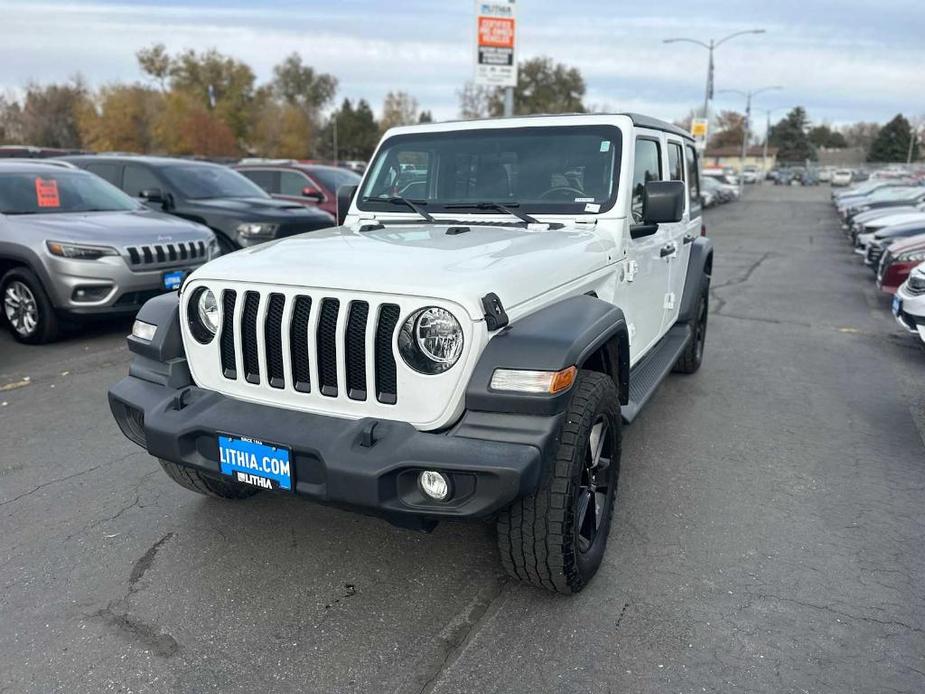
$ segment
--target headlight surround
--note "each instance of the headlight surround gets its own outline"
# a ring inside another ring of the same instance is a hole
[[[921,250],[919,251],[911,251],[901,254],[896,257],[896,260],[900,262],[914,262],[925,261],[925,250]]]
[[[201,344],[208,344],[214,337],[217,331],[219,321],[217,300],[213,292],[206,287],[198,287],[191,294],[187,304],[187,316],[192,336]]]
[[[464,339],[461,325],[452,313],[439,307],[426,307],[413,312],[403,324],[398,336],[399,351],[406,364],[411,368],[421,373],[431,375],[442,373],[451,368],[459,359],[463,351]]]
[[[278,224],[266,223],[242,223],[237,226],[236,230],[239,235],[245,238],[273,238],[279,226]]]
[[[67,243],[50,241],[46,241],[46,246],[51,254],[56,256],[70,259],[87,260],[95,260],[105,256],[115,256],[119,253],[113,248],[109,247]]]

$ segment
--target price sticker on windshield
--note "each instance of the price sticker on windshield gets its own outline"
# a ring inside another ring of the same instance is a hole
[[[41,208],[56,208],[60,207],[60,199],[58,190],[57,181],[53,179],[44,179],[36,177],[35,184],[37,206]]]

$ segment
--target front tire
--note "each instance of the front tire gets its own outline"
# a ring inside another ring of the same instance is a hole
[[[210,497],[226,499],[242,499],[250,497],[257,493],[257,489],[228,480],[221,479],[204,475],[195,470],[163,459],[158,459],[168,477],[185,489]]]
[[[17,267],[8,271],[0,281],[0,301],[2,301],[2,312],[14,338],[21,343],[30,344],[42,344],[56,340],[59,333],[60,325],[54,309],[37,276],[30,270],[24,267]]]
[[[603,558],[612,517],[619,473],[621,449],[621,421],[618,394],[613,380],[605,374],[581,370],[559,433],[559,445],[550,466],[544,470],[539,486],[532,495],[519,499],[501,513],[497,521],[498,541],[502,564],[512,577],[557,593],[573,594],[582,590],[596,573]]]

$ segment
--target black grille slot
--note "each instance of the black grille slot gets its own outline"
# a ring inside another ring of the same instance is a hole
[[[163,246],[157,245],[155,248],[156,258],[158,263],[163,263],[166,261],[166,257]]]
[[[394,304],[382,304],[378,321],[375,343],[376,383],[376,396],[378,401],[385,404],[395,404],[397,400],[397,374],[395,361],[392,348],[392,337],[396,328],[400,314],[400,308]]]
[[[368,303],[364,301],[355,301],[350,303],[350,310],[347,322],[345,344],[346,381],[348,397],[355,400],[365,400],[367,396],[365,335],[369,309]]]
[[[132,264],[138,264],[140,261],[140,256],[137,248],[133,247],[128,247],[128,251],[130,258]]]
[[[292,367],[292,379],[295,389],[300,392],[311,392],[310,364],[308,346],[308,328],[311,311],[311,298],[307,296],[296,296],[290,327],[290,343]]]
[[[201,241],[197,243],[199,253],[199,257],[203,257],[205,254],[205,246],[204,242]]]
[[[181,260],[186,260],[188,256],[188,252],[186,246],[181,242],[178,246]]]
[[[319,384],[321,393],[326,396],[336,397],[338,393],[337,382],[337,360],[336,329],[340,303],[338,299],[327,298],[322,300],[321,309],[317,332],[317,341]]]
[[[247,382],[254,384],[259,384],[260,378],[257,338],[257,318],[259,302],[259,293],[248,290],[245,294],[245,300],[242,318],[242,338],[244,375]]]
[[[284,388],[284,371],[282,349],[282,321],[285,302],[285,298],[282,294],[274,293],[270,295],[265,322],[265,343],[267,374],[269,384],[275,388]]]
[[[194,243],[192,242],[187,242],[189,249],[190,254],[190,258],[196,258],[197,253],[196,252],[196,247]]]
[[[177,257],[177,252],[175,246],[172,244],[167,244],[167,251],[168,257],[170,261],[176,261]]]
[[[236,302],[236,291],[226,289],[223,293],[223,304],[222,308],[223,316],[222,331],[220,339],[221,363],[224,376],[229,379],[236,379],[236,364],[233,321]]]
[[[143,246],[142,251],[145,263],[153,263],[153,257],[151,249],[147,246]]]

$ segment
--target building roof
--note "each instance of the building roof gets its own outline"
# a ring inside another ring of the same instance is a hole
[[[732,157],[741,157],[742,148],[738,146],[732,146],[730,147],[708,148],[703,156],[708,157],[719,158]],[[749,148],[746,156],[751,157],[760,157],[764,155],[764,149],[763,145],[757,145]],[[778,148],[769,146],[767,152],[768,156],[777,156]]]

